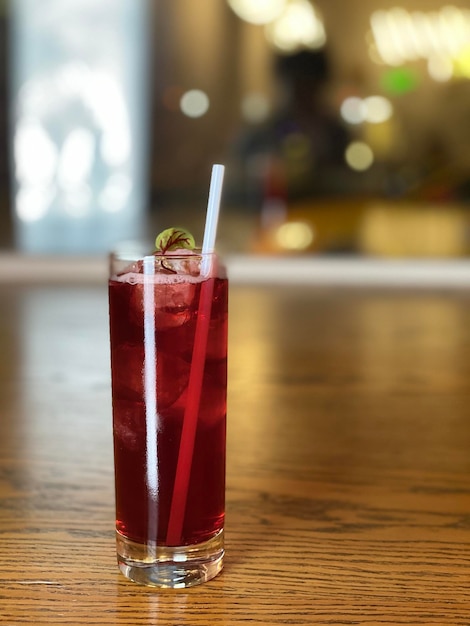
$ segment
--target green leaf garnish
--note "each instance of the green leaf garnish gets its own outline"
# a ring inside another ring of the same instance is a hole
[[[168,228],[163,231],[156,237],[155,244],[156,250],[164,254],[169,251],[179,249],[189,249],[191,250],[195,248],[195,242],[194,238],[190,232],[181,228]]]

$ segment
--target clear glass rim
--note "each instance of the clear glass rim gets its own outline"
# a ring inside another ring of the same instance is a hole
[[[111,251],[109,255],[110,260],[116,262],[124,261],[133,262],[141,261],[152,258],[156,260],[171,259],[176,260],[181,259],[194,258],[221,257],[216,251],[210,252],[204,252],[199,248],[184,251],[181,250],[164,252],[156,251],[154,253],[146,254],[140,254],[139,252]]]
[[[156,252],[148,255],[144,255],[130,251],[115,251],[110,253],[108,259],[108,278],[114,280],[120,275],[133,272],[147,276],[160,275],[162,269],[169,273],[180,276],[188,276],[193,279],[197,278],[222,277],[226,278],[227,272],[222,258],[215,252],[204,253],[199,249],[184,251],[170,251],[166,253]],[[195,260],[199,265],[197,273],[192,266],[190,260]],[[135,267],[142,264],[143,268]],[[179,261],[181,266],[177,267]]]

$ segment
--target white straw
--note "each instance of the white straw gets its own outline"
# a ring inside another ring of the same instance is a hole
[[[155,341],[155,287],[153,282],[147,275],[155,275],[155,256],[144,256],[143,263],[143,271],[146,276],[143,286],[144,345],[144,360],[143,377],[145,400],[146,446],[146,476],[148,491],[148,506],[147,557],[156,558],[155,548],[157,537],[157,509],[156,505],[159,491],[157,467],[158,458],[157,443],[158,418],[157,405],[157,351]]]
[[[220,209],[222,191],[225,168],[222,164],[213,164],[209,194],[204,234],[202,248],[202,254],[205,255],[214,252],[218,221]],[[210,269],[210,259],[203,255],[201,273],[203,276],[207,276]]]

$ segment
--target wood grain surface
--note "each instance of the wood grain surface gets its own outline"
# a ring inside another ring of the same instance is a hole
[[[231,292],[226,548],[225,572],[210,583],[188,590],[154,590],[126,581],[115,564],[112,452],[106,288],[93,286],[0,286],[0,623],[15,626],[21,624],[204,626],[246,624],[470,625],[470,294],[454,292],[234,286]]]

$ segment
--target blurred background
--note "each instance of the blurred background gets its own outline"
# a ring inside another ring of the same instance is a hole
[[[470,252],[470,8],[467,1],[449,4],[434,0],[403,0],[398,4],[384,0],[167,0],[0,0],[0,248],[21,253],[72,254],[103,253],[121,241],[144,237],[152,241],[158,231],[170,226],[186,226],[201,240],[212,163],[227,165],[219,244],[223,252],[272,255],[348,255],[402,258],[465,258]]]

